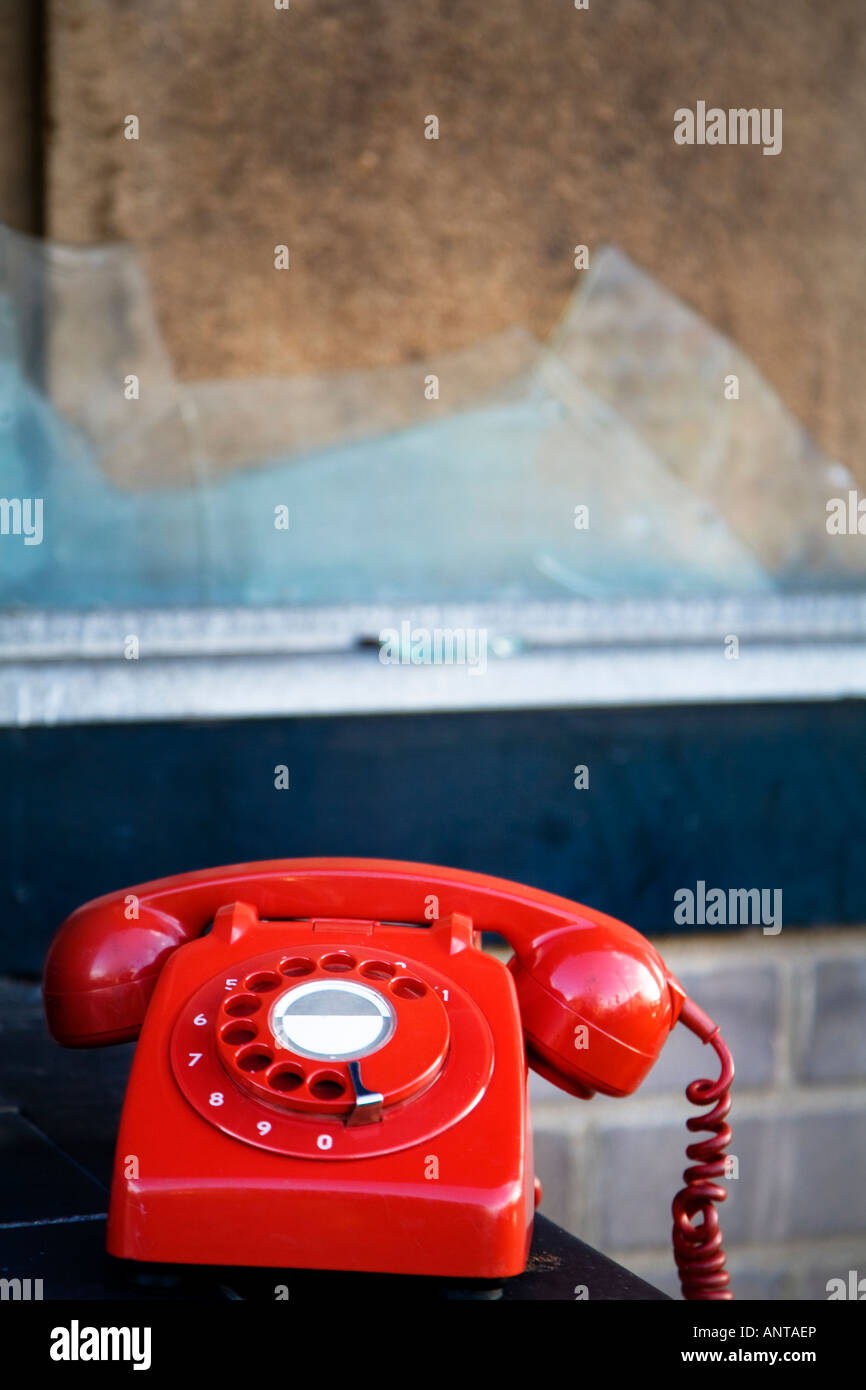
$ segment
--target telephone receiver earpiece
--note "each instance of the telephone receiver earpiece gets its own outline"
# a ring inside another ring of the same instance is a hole
[[[57,1041],[71,1047],[100,1046],[136,1038],[159,975],[172,952],[202,934],[221,909],[235,902],[250,904],[262,920],[348,918],[371,922],[433,925],[455,915],[470,920],[475,931],[503,935],[515,953],[509,964],[519,1005],[528,1063],[553,1084],[583,1099],[597,1092],[622,1097],[634,1091],[651,1069],[678,1019],[716,1050],[723,1062],[720,1080],[695,1082],[687,1094],[697,1105],[717,1101],[710,1117],[689,1122],[691,1128],[710,1128],[717,1137],[688,1149],[701,1163],[686,1172],[686,1186],[674,1202],[675,1248],[686,1298],[729,1298],[714,1203],[727,1195],[713,1180],[724,1172],[723,1149],[731,1137],[724,1119],[733,1067],[715,1024],[692,1003],[650,942],[626,924],[583,905],[503,879],[424,864],[395,861],[336,858],[267,861],[223,867],[161,879],[98,898],[75,911],[59,929],[46,959],[43,988],[48,1025]]]

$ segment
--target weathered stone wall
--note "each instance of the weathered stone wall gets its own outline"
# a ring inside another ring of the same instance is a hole
[[[866,252],[866,173],[862,157],[866,93],[861,0],[838,0],[830,9],[807,0],[732,0],[720,7],[687,0],[594,0],[582,11],[565,0],[466,0],[401,6],[386,0],[293,0],[287,11],[266,0],[49,0],[51,126],[48,173],[48,231],[64,241],[132,240],[141,248],[156,286],[158,314],[171,353],[183,378],[252,376],[398,362],[456,348],[518,321],[544,335],[555,322],[575,284],[573,245],[613,242],[742,346],[826,450],[866,477],[864,460],[866,336],[862,306]],[[756,147],[687,147],[673,142],[673,112],[701,100],[722,106],[783,108],[783,150],[771,158]],[[274,270],[274,245],[290,246],[291,270]],[[140,117],[140,140],[122,138],[127,114]],[[440,121],[439,141],[424,139],[425,116]]]

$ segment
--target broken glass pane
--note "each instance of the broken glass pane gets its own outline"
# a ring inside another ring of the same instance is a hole
[[[847,476],[820,458],[743,356],[616,253],[601,256],[550,350],[518,327],[460,351],[401,366],[273,380],[178,383],[160,336],[146,275],[131,247],[65,249],[7,232],[0,310],[0,465],[6,506],[43,503],[43,536],[9,534],[0,550],[3,603],[84,607],[103,604],[313,604],[596,596],[743,593],[765,590],[781,577],[803,583],[845,571],[823,528],[827,483]],[[718,383],[731,370],[740,374],[740,401],[726,401]],[[761,463],[774,457],[787,487]]]
[[[866,555],[856,536],[829,535],[827,528],[827,502],[855,488],[854,478],[842,464],[825,458],[748,358],[737,347],[617,250],[608,246],[595,257],[581,293],[572,301],[553,339],[552,348],[586,385],[629,423],[669,470],[694,496],[711,504],[772,575],[797,588],[861,578],[866,572]]]

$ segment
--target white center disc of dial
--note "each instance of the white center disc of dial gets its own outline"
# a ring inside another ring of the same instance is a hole
[[[371,1054],[384,1045],[392,1035],[396,1024],[395,1015],[387,999],[378,991],[352,981],[324,981],[320,980],[297,986],[285,992],[275,1001],[270,1014],[270,1027],[278,1045],[306,1057],[323,1060],[354,1060]]]

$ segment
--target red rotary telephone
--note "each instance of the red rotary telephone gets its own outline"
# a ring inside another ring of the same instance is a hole
[[[43,994],[50,1031],[66,1047],[99,1046],[138,1038],[118,1139],[108,1227],[108,1249],[114,1255],[142,1261],[319,1268],[493,1279],[522,1272],[528,1255],[536,1193],[527,1097],[527,1065],[577,1097],[628,1095],[640,1085],[678,1019],[715,1049],[723,1066],[718,1080],[691,1083],[688,1099],[715,1108],[687,1124],[713,1136],[686,1149],[695,1160],[673,1205],[675,1254],[686,1299],[731,1299],[715,1204],[727,1195],[715,1179],[724,1174],[733,1063],[714,1023],[690,1001],[649,942],[623,923],[577,903],[501,879],[423,864],[357,859],[305,859],[244,864],[166,878],[96,899],[75,911],[60,928],[46,959]],[[507,967],[480,949],[482,930],[504,935],[515,952]]]

